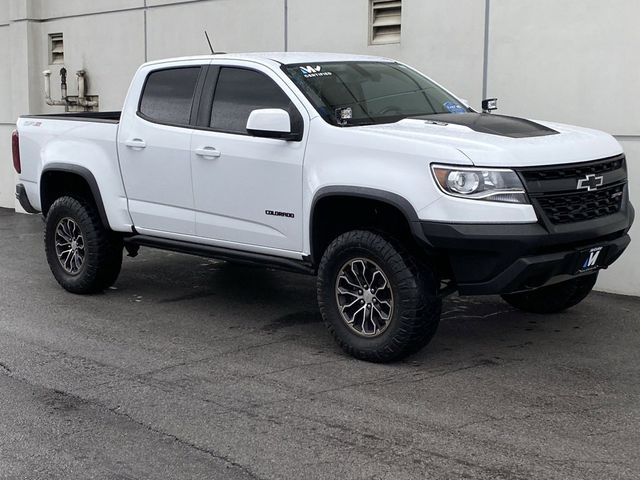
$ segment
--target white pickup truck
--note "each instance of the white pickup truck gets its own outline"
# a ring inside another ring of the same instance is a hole
[[[124,249],[134,256],[141,245],[318,275],[318,303],[327,326],[341,347],[356,357],[372,361],[392,361],[421,348],[435,335],[443,296],[456,291],[463,295],[498,294],[518,309],[541,313],[557,312],[577,304],[590,293],[600,269],[608,267],[627,248],[634,211],[628,199],[627,173],[623,149],[611,135],[589,129],[477,112],[460,99],[409,66],[386,58],[318,53],[264,53],[181,58],[146,63],[140,67],[132,81],[122,112],[20,116],[13,138],[14,165],[20,176],[15,194],[26,211],[42,213],[46,219],[45,250],[54,277],[66,290],[80,294],[100,291],[117,281]]]

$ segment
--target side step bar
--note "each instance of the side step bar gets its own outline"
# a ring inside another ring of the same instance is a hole
[[[269,267],[292,272],[315,275],[316,271],[309,261],[301,260],[297,260],[274,256],[225,248],[182,241],[137,234],[124,239],[125,246],[130,247],[136,247],[143,246],[193,255],[218,259],[238,263],[255,266]]]

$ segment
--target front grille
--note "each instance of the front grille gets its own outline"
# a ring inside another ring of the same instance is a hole
[[[614,171],[623,167],[624,163],[624,157],[618,157],[613,159],[596,162],[592,162],[585,164],[580,164],[577,166],[565,166],[540,170],[523,170],[522,174],[526,181],[538,181],[562,179],[580,178],[590,174],[601,174]]]
[[[623,196],[624,185],[615,185],[615,186],[600,190],[590,192],[553,195],[537,197],[536,200],[549,221],[555,224],[563,224],[589,220],[602,217],[616,213],[620,210]]]
[[[624,154],[616,157],[603,159],[598,161],[542,168],[525,168],[518,171],[535,208],[540,216],[546,219],[549,223],[559,225],[591,220],[614,214],[621,210],[627,181],[625,159]]]

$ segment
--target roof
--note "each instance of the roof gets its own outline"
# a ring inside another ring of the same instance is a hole
[[[340,53],[308,52],[263,52],[261,53],[255,53],[237,54],[248,59],[254,58],[257,59],[269,59],[284,64],[312,63],[335,62],[358,61],[391,61],[390,59],[376,56],[360,55]]]
[[[276,62],[282,64],[315,63],[357,61],[368,61],[389,62],[394,60],[388,58],[375,56],[337,53],[306,52],[253,52],[249,53],[232,53],[184,57],[165,59],[149,62],[147,64],[154,64],[179,61],[194,60],[221,59],[240,60],[255,61],[262,63]]]

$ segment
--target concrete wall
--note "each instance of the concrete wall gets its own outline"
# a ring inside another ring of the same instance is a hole
[[[173,56],[179,56],[199,54],[206,54],[210,53],[204,34],[204,30],[208,31],[216,51],[281,51],[284,47],[284,9],[282,0],[223,0],[181,5],[179,1],[149,0],[148,5],[165,5],[148,10],[148,56],[150,60]]]
[[[392,57],[412,65],[460,96],[479,106],[482,93],[484,18],[484,2],[479,0],[403,0],[402,39],[400,44],[368,46],[369,0],[289,0],[289,51],[323,51],[371,54]]]
[[[627,153],[632,203],[640,207],[640,95],[640,72],[637,57],[640,46],[640,35],[637,29],[637,20],[640,16],[640,2],[633,0],[562,0],[491,0],[490,5],[487,93],[500,98],[500,112],[567,123],[604,130],[616,136]],[[640,296],[640,223],[636,223],[631,233],[635,240],[620,261],[609,270],[602,273],[597,288],[602,290]]]
[[[13,206],[13,191],[10,187],[13,180],[13,170],[10,157],[6,152],[10,152],[10,134],[13,129],[13,124],[14,118],[10,99],[11,85],[11,71],[8,67],[0,70],[0,206]],[[10,56],[9,31],[8,26],[0,27],[0,62],[7,63]],[[1,16],[0,23],[3,23]]]
[[[608,270],[603,271],[596,286],[598,290],[629,295],[640,296],[640,217],[636,217],[637,219],[630,232],[633,241],[621,259]],[[640,208],[640,134],[618,139],[626,152],[628,162],[631,194],[631,200],[636,208]]]
[[[402,42],[395,45],[368,45],[368,0],[2,0],[0,11],[0,63],[10,67],[0,69],[0,206],[13,206],[14,177],[10,159],[9,135],[18,114],[60,111],[43,103],[41,70],[52,69],[52,95],[59,97],[58,66],[48,66],[48,33],[64,33],[65,65],[69,72],[69,89],[75,88],[73,72],[82,68],[88,72],[90,94],[99,94],[101,110],[120,109],[132,73],[142,61],[171,56],[209,53],[202,31],[208,29],[217,50],[234,51],[306,50],[348,52],[386,55],[410,63],[478,107],[484,91],[500,98],[500,112],[600,128],[617,136],[628,154],[632,200],[640,206],[640,102],[636,90],[640,82],[640,73],[635,56],[640,49],[636,23],[640,15],[640,3],[636,0],[461,0],[403,0]],[[640,243],[634,242],[621,262],[602,274],[598,289],[640,296]]]

